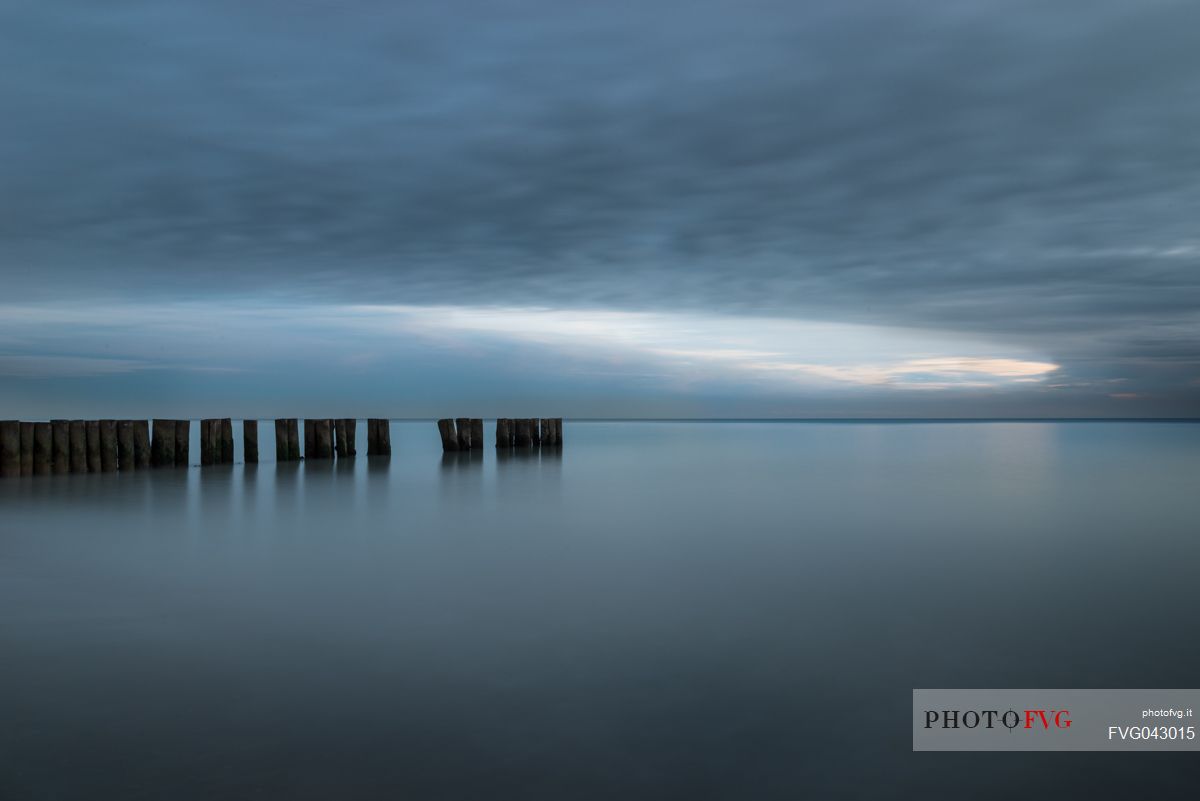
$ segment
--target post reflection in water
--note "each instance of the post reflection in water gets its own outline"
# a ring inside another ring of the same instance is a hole
[[[483,464],[483,452],[478,449],[464,452],[443,452],[441,456],[441,468],[445,472],[467,468],[480,469]]]

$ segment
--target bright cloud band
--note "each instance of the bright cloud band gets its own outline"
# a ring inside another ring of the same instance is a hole
[[[500,351],[498,358],[527,363],[530,351],[582,372],[615,364],[680,388],[699,382],[736,382],[752,392],[757,386],[781,389],[866,387],[928,390],[1000,386],[1041,381],[1059,367],[1045,359],[982,341],[968,343],[936,332],[790,319],[630,311],[458,306],[273,304],[235,305],[212,303],[94,307],[70,305],[0,307],[0,374],[16,376],[105,374],[153,369],[245,370],[298,349],[350,366],[370,364],[413,353]]]

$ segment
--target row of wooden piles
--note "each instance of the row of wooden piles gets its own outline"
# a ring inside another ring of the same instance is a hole
[[[189,464],[190,420],[55,420],[48,422],[0,421],[0,477],[69,473],[110,472]],[[304,420],[305,458],[355,457],[356,419]],[[199,441],[201,466],[234,463],[233,427],[231,418],[201,419]],[[294,461],[301,459],[298,419],[275,420],[277,462]],[[368,419],[368,455],[391,455],[390,426],[387,419]],[[249,464],[259,462],[258,420],[244,420],[243,425],[244,461]]]
[[[562,418],[535,418],[521,419],[499,418],[496,423],[496,448],[557,447],[562,445]],[[443,418],[437,422],[444,452],[457,452],[483,449],[485,445],[482,418]]]
[[[348,418],[344,419],[304,419],[304,442],[303,459],[351,458],[357,456],[356,445],[357,419]],[[277,462],[298,461],[301,457],[298,419],[275,419],[276,457]],[[389,421],[385,419],[367,419],[367,443],[369,456],[391,454]]]
[[[77,473],[128,471],[153,467],[187,464],[190,421],[183,420],[153,420],[153,438],[148,420],[107,420],[55,420],[44,422],[0,421],[0,477]]]
[[[496,448],[560,447],[562,443],[562,418],[540,418],[519,419],[499,418],[496,425]]]

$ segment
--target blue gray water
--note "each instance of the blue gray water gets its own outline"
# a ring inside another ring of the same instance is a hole
[[[913,687],[1193,687],[1200,683],[1197,570],[1200,566],[1200,425],[1133,423],[568,423],[562,454],[443,459],[433,423],[393,422],[391,458],[30,478],[0,482],[0,799],[50,799],[689,799],[1117,797],[1191,797],[1198,767],[1192,754],[912,754],[909,706]]]

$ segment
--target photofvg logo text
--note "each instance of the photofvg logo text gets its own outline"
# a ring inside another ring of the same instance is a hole
[[[914,689],[912,701],[913,751],[1063,751],[1200,750],[1200,733],[1191,720],[1193,709],[1200,709],[1200,690],[1189,689]]]
[[[1069,729],[1071,725],[1070,713],[1068,709],[1026,709],[1019,711],[1010,708],[1006,710],[988,709],[955,709],[925,710],[925,729],[939,727],[945,729],[974,729],[982,727],[986,729],[1001,727],[1011,730],[1046,731]]]

